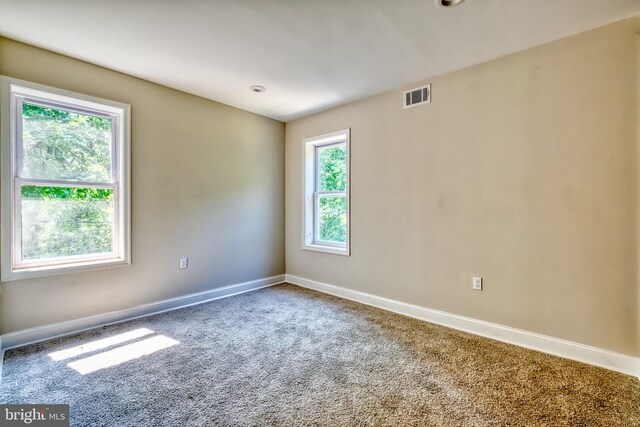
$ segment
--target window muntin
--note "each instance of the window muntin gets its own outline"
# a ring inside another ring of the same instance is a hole
[[[92,98],[3,77],[3,123],[9,123],[9,133],[3,125],[2,134],[2,193],[3,197],[2,244],[3,249],[2,278],[8,280],[100,265],[129,263],[128,127],[129,106],[109,101]],[[8,121],[5,110],[10,110]]]
[[[305,139],[305,223],[303,248],[313,250],[348,255],[349,251],[349,130],[344,130],[311,138]]]

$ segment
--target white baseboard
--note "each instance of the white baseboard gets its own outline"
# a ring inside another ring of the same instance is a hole
[[[470,333],[573,360],[601,367],[633,376],[640,377],[640,358],[613,352],[599,348],[493,323],[414,305],[370,294],[295,276],[286,273],[286,282],[397,313]]]
[[[0,354],[6,350],[38,342],[103,326],[179,309],[275,285],[284,282],[285,274],[236,284],[201,292],[155,302],[124,309],[58,323],[36,327],[9,333],[0,336]],[[0,359],[0,371],[1,365],[3,359]]]
[[[74,320],[17,331],[0,336],[0,382],[5,350],[22,346],[111,324],[122,322],[191,306],[267,287],[286,282],[426,321],[527,348],[578,361],[635,376],[640,377],[640,358],[617,353],[591,346],[526,331],[506,326],[427,308],[341,287],[286,274],[242,283],[137,306]]]

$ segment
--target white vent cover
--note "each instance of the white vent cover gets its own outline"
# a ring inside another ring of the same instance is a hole
[[[404,92],[403,101],[403,105],[405,109],[424,104],[427,104],[431,102],[431,85],[427,83],[427,85],[409,90]]]

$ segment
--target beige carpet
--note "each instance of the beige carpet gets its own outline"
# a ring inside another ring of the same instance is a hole
[[[189,308],[129,322],[7,352],[0,401],[10,403],[70,403],[72,425],[111,426],[304,426],[640,426],[640,382],[632,377],[486,339],[288,285],[282,285]],[[71,365],[129,342],[56,361],[48,354],[146,327],[154,333],[130,341],[134,343],[161,335],[180,343],[156,352],[81,376]]]

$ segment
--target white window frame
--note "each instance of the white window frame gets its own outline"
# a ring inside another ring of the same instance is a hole
[[[304,171],[303,208],[304,216],[302,249],[341,255],[350,256],[350,156],[350,128],[303,139],[303,165]],[[346,197],[347,204],[346,241],[344,245],[333,242],[321,241],[316,238],[319,232],[318,210],[319,196],[329,196],[333,194]],[[346,184],[344,192],[333,192],[327,193],[318,191],[318,159],[317,152],[319,148],[343,143],[346,145],[347,158],[346,163]]]
[[[2,181],[0,185],[0,271],[2,282],[84,270],[131,264],[130,211],[130,105],[63,90],[0,75],[0,176]],[[21,188],[23,184],[113,189],[114,193],[114,251],[106,254],[71,256],[25,261],[20,259],[21,232],[20,228]],[[21,152],[21,106],[25,102],[110,118],[112,122],[112,183],[96,183],[55,180],[22,179],[19,169]]]

